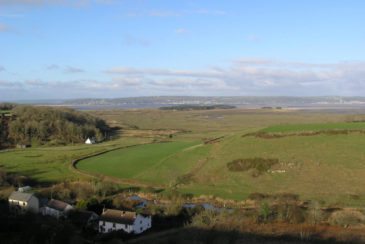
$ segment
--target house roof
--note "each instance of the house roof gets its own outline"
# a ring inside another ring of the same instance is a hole
[[[52,208],[60,211],[64,211],[67,207],[67,206],[71,206],[69,204],[58,200],[52,199],[47,203],[46,207]]]
[[[9,199],[14,200],[25,202],[28,202],[33,195],[34,194],[21,192],[15,191],[9,196]]]
[[[103,221],[111,222],[116,223],[132,225],[134,222],[137,216],[136,212],[124,211],[109,209],[105,209],[100,217],[100,220]]]

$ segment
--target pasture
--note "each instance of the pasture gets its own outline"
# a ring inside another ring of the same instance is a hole
[[[365,203],[365,145],[364,122],[348,123],[355,120],[363,121],[362,111],[355,111],[351,114],[340,111],[307,111],[285,110],[270,111],[247,109],[196,111],[165,111],[149,109],[151,110],[125,110],[93,111],[89,112],[106,120],[111,125],[123,128],[114,140],[95,145],[72,145],[61,147],[40,147],[0,153],[0,165],[11,172],[29,175],[40,181],[56,182],[71,179],[82,179],[86,176],[70,169],[70,162],[74,159],[113,149],[117,149],[78,162],[77,168],[84,172],[102,177],[103,175],[148,185],[162,187],[165,191],[176,190],[197,195],[209,195],[229,199],[243,200],[255,192],[272,194],[285,193],[297,194],[303,199],[317,199],[330,204],[358,206]],[[274,159],[279,161],[266,171],[259,174],[253,169],[238,172],[230,171],[227,164],[235,160],[252,158]],[[293,133],[324,130],[355,130],[352,134],[316,134],[303,136],[294,134],[288,137],[272,138],[262,138],[247,134],[263,131],[269,133]],[[137,144],[141,145],[125,148],[119,147]]]
[[[77,167],[82,170],[98,174],[102,174],[119,178],[135,179],[151,183],[166,183],[166,180],[174,176],[161,172],[165,169],[182,173],[187,170],[192,166],[189,161],[177,160],[179,153],[197,144],[196,142],[181,142],[168,142],[142,145],[134,147],[126,148],[113,151],[83,160],[78,163]]]
[[[262,130],[263,132],[272,133],[277,133],[298,132],[314,132],[318,131],[339,130],[347,130],[351,131],[358,130],[365,130],[365,122],[344,122],[340,123],[324,123],[302,124],[288,124],[271,126]]]
[[[120,147],[147,142],[145,139],[135,138],[129,138],[127,139],[119,140],[93,145],[87,145],[81,144],[65,146],[49,147],[38,147],[22,149],[15,149],[4,151],[0,151],[0,167],[7,171],[9,173],[13,173],[30,177],[36,181],[43,183],[50,183],[82,178],[82,175],[78,175],[70,169],[70,163],[75,159],[107,150],[117,147]]]

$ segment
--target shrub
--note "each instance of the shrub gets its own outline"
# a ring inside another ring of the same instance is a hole
[[[340,211],[333,212],[329,218],[329,220],[330,224],[334,225],[347,226],[351,226],[363,224],[365,223],[365,215],[359,211],[355,210],[340,210]]]
[[[78,209],[86,210],[87,208],[87,201],[83,200],[81,200],[77,202],[76,207]]]
[[[285,203],[284,204],[280,204],[277,208],[277,219],[280,221],[282,221],[295,224],[302,223],[305,221],[305,211],[294,203],[295,204],[291,204]]]
[[[265,202],[261,204],[259,211],[259,222],[266,222],[268,221],[270,216],[272,215],[272,211],[268,203],[266,202]]]
[[[265,172],[270,169],[273,165],[279,164],[279,160],[274,158],[270,158],[264,159],[266,158],[254,157],[256,158],[238,159],[234,160],[228,163],[227,164],[228,169],[231,171],[247,171],[251,169],[255,171],[252,171],[257,173],[255,174],[261,174]]]

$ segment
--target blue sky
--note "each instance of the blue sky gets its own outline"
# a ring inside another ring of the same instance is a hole
[[[210,1],[190,0],[173,1],[131,0],[0,0],[0,100],[101,97],[105,98],[162,95],[231,95],[310,96],[333,95],[362,95],[365,87],[365,1],[341,0],[252,0]]]

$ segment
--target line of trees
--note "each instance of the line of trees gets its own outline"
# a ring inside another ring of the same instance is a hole
[[[66,144],[83,142],[88,137],[93,137],[99,141],[104,139],[104,137],[110,130],[104,120],[92,116],[86,113],[76,111],[72,109],[32,106],[17,106],[11,110],[12,118],[8,121],[6,126],[2,124],[2,128],[7,128],[7,133],[3,132],[2,134],[6,134],[8,138],[1,138],[2,140],[6,139],[8,143],[17,144],[30,144],[34,143],[41,144]]]

